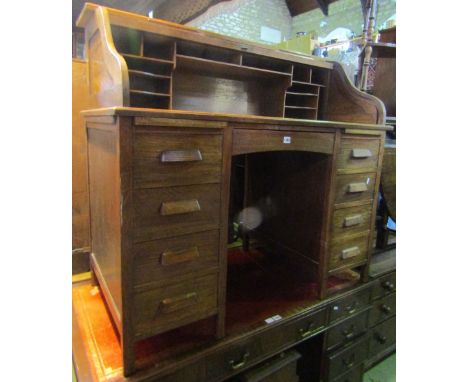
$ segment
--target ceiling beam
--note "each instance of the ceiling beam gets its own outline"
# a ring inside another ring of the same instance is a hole
[[[325,16],[328,16],[328,8],[329,4],[328,4],[327,0],[316,0],[316,1],[320,8],[322,12]]]

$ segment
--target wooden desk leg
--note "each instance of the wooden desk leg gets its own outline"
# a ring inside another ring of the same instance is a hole
[[[123,373],[126,377],[134,373],[135,369],[135,347],[133,341],[124,339],[127,337],[123,336],[123,340],[121,343],[122,348],[123,352]]]

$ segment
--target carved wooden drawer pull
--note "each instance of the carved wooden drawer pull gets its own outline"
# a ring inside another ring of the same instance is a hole
[[[173,298],[167,298],[161,301],[161,312],[165,313],[169,313],[192,306],[197,303],[197,294],[194,292]]]
[[[367,158],[371,157],[372,155],[371,151],[368,149],[364,149],[354,148],[356,149],[352,149],[352,158],[360,159]]]
[[[201,209],[200,205],[197,199],[190,200],[186,200],[171,202],[163,202],[161,206],[161,212],[160,210],[161,215],[166,216],[172,215],[189,213],[194,212],[202,210]]]
[[[367,191],[367,184],[363,182],[361,183],[350,183],[348,186],[348,193],[357,193]]]
[[[343,225],[345,226],[343,227],[350,227],[358,225],[363,223],[363,218],[361,214],[356,214],[358,215],[354,215],[345,217]]]
[[[203,159],[201,153],[199,149],[194,149],[190,150],[168,150],[161,153],[161,163],[182,162],[187,162],[200,161]]]
[[[347,248],[343,250],[342,251],[342,259],[346,259],[358,256],[361,253],[359,247],[355,246],[353,247]]]
[[[199,252],[197,247],[193,247],[191,248],[185,249],[177,251],[166,251],[162,253],[161,258],[161,264],[164,266],[190,261],[194,259],[199,257]]]

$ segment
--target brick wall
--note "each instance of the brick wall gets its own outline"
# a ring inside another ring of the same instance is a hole
[[[281,32],[281,40],[289,39],[291,36],[292,18],[286,5],[285,0],[230,0],[232,1],[222,2],[212,7],[202,15],[188,23],[187,25],[247,40],[269,44],[261,39],[261,27],[264,26],[282,31]]]
[[[282,31],[282,40],[294,37],[297,32],[314,32],[321,37],[327,36],[330,32],[339,27],[348,28],[357,35],[362,34],[363,19],[360,0],[339,0],[329,5],[329,17],[324,16],[319,8],[292,18],[287,7],[285,0],[233,0],[220,3],[212,7],[202,15],[188,23],[188,25],[230,36],[263,43],[268,43],[260,39],[262,25]],[[383,22],[396,13],[396,0],[379,0],[376,27],[381,29]]]
[[[320,9],[307,12],[297,16],[292,19],[292,37],[298,32],[314,32],[320,37],[325,37],[336,28],[341,27],[349,29],[357,35],[362,34],[363,19],[360,0],[339,0],[329,5],[329,17],[324,16]],[[396,13],[396,0],[379,0],[378,5],[376,21],[376,26],[379,30],[385,21],[390,17]]]

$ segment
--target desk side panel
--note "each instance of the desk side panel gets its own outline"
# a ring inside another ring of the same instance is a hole
[[[120,185],[119,150],[119,137],[116,123],[104,123],[88,122],[87,127],[89,170],[90,205],[91,225],[91,249],[92,267],[101,287],[115,321],[120,326],[122,306],[121,273],[121,208]]]

